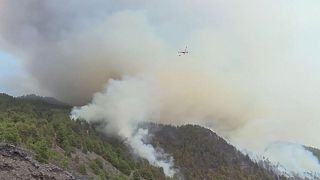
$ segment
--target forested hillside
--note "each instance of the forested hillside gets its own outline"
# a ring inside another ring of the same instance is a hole
[[[164,174],[162,169],[150,165],[147,161],[133,156],[124,142],[112,137],[108,137],[95,131],[94,126],[80,120],[74,121],[69,118],[71,107],[63,104],[50,103],[50,102],[37,99],[21,98],[15,98],[4,94],[0,94],[0,141],[4,143],[10,143],[33,151],[37,160],[44,163],[51,163],[59,166],[72,173],[76,179],[138,179],[155,180],[167,179]],[[153,135],[150,141],[155,147],[161,148],[167,153],[173,156],[176,168],[178,172],[174,179],[196,180],[201,179],[215,180],[234,179],[286,179],[283,177],[277,176],[270,170],[266,170],[257,164],[251,161],[248,156],[245,156],[223,139],[211,131],[202,127],[193,125],[188,125],[177,127],[165,125],[146,124],[142,126],[149,128]]]
[[[251,161],[249,157],[244,155],[234,147],[210,130],[196,125],[188,125],[177,127],[151,124],[149,127],[154,135],[153,138],[153,144],[162,148],[167,152],[174,156],[176,165],[180,167],[180,171],[184,178],[192,180],[205,179],[244,179],[260,180],[285,179],[285,177],[277,175],[272,171],[271,167],[266,167],[270,170],[268,170]]]

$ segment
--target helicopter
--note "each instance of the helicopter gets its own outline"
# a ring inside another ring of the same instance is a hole
[[[178,51],[178,54],[179,56],[188,54],[189,52],[187,49],[187,45],[184,50]]]

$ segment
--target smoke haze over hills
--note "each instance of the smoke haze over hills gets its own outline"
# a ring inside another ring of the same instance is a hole
[[[18,57],[31,77],[35,79],[41,89],[60,100],[77,105],[90,104],[79,109],[79,116],[89,121],[107,121],[106,130],[113,130],[121,136],[130,137],[139,122],[150,121],[168,124],[199,124],[213,129],[238,147],[261,153],[271,144],[278,141],[305,144],[309,146],[320,147],[319,131],[320,123],[318,119],[320,115],[319,53],[320,39],[318,33],[320,26],[318,19],[320,2],[312,1],[257,1],[250,0],[240,1],[232,0],[223,2],[215,0],[189,1],[150,1],[140,0],[134,3],[129,1],[95,0],[91,2],[71,0],[66,2],[61,0],[53,1],[32,0],[23,2],[14,0],[2,0],[0,4],[0,44],[2,48]],[[178,57],[175,51],[189,44],[190,55]],[[320,170],[320,164],[314,169]]]

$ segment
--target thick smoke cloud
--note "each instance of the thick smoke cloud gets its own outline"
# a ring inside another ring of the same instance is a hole
[[[316,147],[320,147],[319,132],[320,124],[318,119],[320,115],[319,53],[320,41],[318,34],[320,27],[318,19],[320,13],[317,8],[320,2],[312,1],[265,0],[259,1],[248,0],[242,1],[232,0],[223,2],[214,0],[188,1],[148,1],[140,0],[135,2],[94,0],[89,2],[73,0],[65,1],[60,0],[52,1],[32,0],[23,2],[14,0],[2,0],[0,4],[0,41],[3,48],[22,59],[26,69],[43,90],[64,101],[78,105],[88,104],[93,93],[103,91],[92,98],[93,102],[79,110],[80,116],[89,121],[105,120],[110,123],[105,127],[107,132],[117,129],[122,129],[119,135],[125,137],[131,137],[137,122],[151,121],[174,124],[197,123],[211,128],[239,147],[262,153],[267,146],[277,141],[287,141]],[[189,45],[191,53],[187,56],[176,57],[176,50],[186,44]],[[125,106],[117,111],[107,113],[119,103]],[[95,108],[94,114],[87,114],[89,106]],[[113,84],[117,84],[117,92],[107,93],[113,89]],[[103,92],[104,86],[110,79],[114,79]],[[126,88],[135,90],[126,92]],[[106,109],[103,104],[109,104]],[[130,131],[122,128],[129,127]],[[133,124],[126,126],[128,122]]]
[[[1,11],[1,34],[4,41],[4,45],[15,53],[19,54],[21,58],[26,59],[25,63],[27,71],[33,76],[37,78],[40,86],[48,90],[56,97],[70,103],[78,104],[82,104],[89,101],[93,92],[100,91],[109,78],[119,78],[124,74],[133,74],[142,69],[147,64],[146,60],[154,57],[158,57],[153,59],[155,62],[163,53],[161,50],[165,49],[162,41],[153,34],[151,29],[147,24],[146,20],[142,12],[128,10],[120,11],[111,10],[105,13],[103,8],[98,6],[101,4],[108,10],[108,4],[101,1],[94,1],[92,5],[75,1],[68,1],[68,3],[61,1],[42,1],[34,0],[29,2],[7,1],[3,1]],[[100,11],[93,13],[85,13],[90,9]]]
[[[159,108],[155,107],[158,98],[151,98],[154,91],[149,89],[151,86],[144,81],[137,79],[131,79],[133,78],[120,81],[115,81],[113,80],[109,82],[104,92],[95,94],[92,103],[79,108],[74,108],[71,114],[71,119],[76,119],[81,118],[91,122],[101,123],[100,127],[107,133],[110,135],[116,135],[125,140],[133,149],[134,153],[148,160],[152,164],[159,167],[162,167],[166,175],[172,177],[175,173],[173,166],[173,159],[171,156],[168,160],[168,155],[156,150],[151,144],[147,144],[143,141],[148,135],[148,130],[142,128],[138,129],[138,125],[152,118],[154,113]]]

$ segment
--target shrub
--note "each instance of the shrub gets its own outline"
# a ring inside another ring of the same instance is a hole
[[[49,153],[50,155],[49,149],[45,141],[41,140],[42,141],[37,141],[32,147],[34,151],[36,154],[36,159],[40,162],[47,162],[49,158]]]
[[[79,165],[78,170],[78,172],[82,174],[82,175],[86,175],[87,174],[86,170],[86,166],[84,164],[80,164],[82,165]]]
[[[97,158],[94,160],[97,165],[98,165],[100,169],[103,169],[103,164],[99,158]]]
[[[98,164],[93,160],[91,160],[89,164],[89,166],[92,170],[94,174],[98,175],[100,171],[100,168]]]

